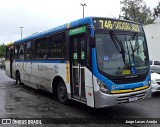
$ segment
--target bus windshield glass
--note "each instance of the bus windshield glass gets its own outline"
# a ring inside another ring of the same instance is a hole
[[[147,47],[145,39],[144,34],[140,34],[137,32],[115,32],[111,31],[113,32],[103,33],[98,33],[94,36],[96,36],[96,43],[97,61],[98,67],[100,71],[109,75],[114,76],[118,76],[131,75],[140,74],[145,72],[148,71],[148,62]]]

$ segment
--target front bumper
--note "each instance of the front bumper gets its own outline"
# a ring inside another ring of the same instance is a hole
[[[95,108],[102,108],[107,107],[114,106],[119,104],[128,103],[132,101],[142,100],[146,98],[151,97],[151,85],[149,88],[139,91],[132,92],[128,93],[118,94],[105,94],[99,91],[95,91],[94,93],[95,99]]]

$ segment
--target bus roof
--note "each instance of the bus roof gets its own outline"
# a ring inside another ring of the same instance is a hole
[[[67,23],[63,25],[50,29],[39,33],[35,34],[32,35],[21,39],[14,42],[15,44],[23,42],[30,41],[30,40],[42,37],[55,33],[62,31],[67,29],[72,28],[83,25],[90,24],[88,25],[93,25],[92,21],[92,17],[86,17],[81,19],[68,23]]]

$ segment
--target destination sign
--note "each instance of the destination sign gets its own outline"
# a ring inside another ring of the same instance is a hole
[[[119,20],[105,19],[94,19],[93,22],[94,20],[94,25],[96,29],[100,29],[115,30],[129,31],[136,32],[143,32],[141,25],[135,23],[124,21]]]
[[[80,34],[86,32],[86,26],[82,26],[82,27],[75,28],[70,30],[69,33],[70,37],[72,35]]]

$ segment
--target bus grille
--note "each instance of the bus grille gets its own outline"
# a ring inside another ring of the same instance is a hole
[[[119,79],[111,79],[113,83],[118,84],[123,84],[130,83],[141,82],[145,80],[146,78],[146,76],[144,76],[140,77],[129,78]]]
[[[135,97],[138,99],[136,100],[143,100],[146,94],[146,92],[142,92],[142,93],[131,94],[126,96],[121,96],[116,99],[116,102],[119,104],[126,103],[130,102],[129,99]]]

